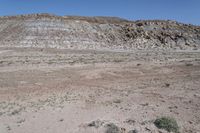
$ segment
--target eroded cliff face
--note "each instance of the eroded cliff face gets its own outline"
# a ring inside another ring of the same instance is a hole
[[[27,15],[7,17],[0,17],[0,47],[31,47],[44,48],[75,49],[110,50],[153,50],[157,49],[164,50],[196,50],[200,49],[200,26],[188,25],[184,24],[173,21],[163,21],[159,20],[141,21],[130,21],[118,18],[100,17],[86,17],[64,16],[57,16],[46,14],[35,14],[33,15]]]

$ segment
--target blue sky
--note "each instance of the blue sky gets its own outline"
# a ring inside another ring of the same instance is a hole
[[[132,20],[151,19],[167,19],[176,20],[180,22],[189,23],[200,25],[200,0],[0,0],[0,16],[11,15],[25,14],[40,13],[49,13],[59,15],[69,15],[92,16],[116,16]]]

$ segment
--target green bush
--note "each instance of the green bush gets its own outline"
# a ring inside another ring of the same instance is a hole
[[[179,128],[177,123],[175,119],[174,118],[166,117],[162,117],[157,119],[154,121],[155,126],[161,129],[163,129],[169,132],[179,133]]]

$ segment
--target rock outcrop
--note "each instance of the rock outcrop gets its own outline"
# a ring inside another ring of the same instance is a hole
[[[196,50],[200,49],[200,26],[197,26],[179,23],[174,21],[155,20],[137,21],[130,21],[118,18],[112,17],[89,17],[67,16],[58,16],[46,14],[34,14],[32,15],[27,15],[0,17],[0,47],[27,47],[48,48],[71,49],[78,49],[107,50],[127,50],[125,51],[135,50]]]

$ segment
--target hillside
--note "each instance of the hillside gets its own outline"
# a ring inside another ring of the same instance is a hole
[[[104,50],[153,50],[157,49],[164,50],[196,50],[200,49],[200,26],[189,25],[180,23],[173,21],[156,20],[136,21],[130,21],[118,18],[112,17],[90,17],[68,16],[58,16],[47,14],[33,14],[31,15],[8,16],[0,17],[0,47],[27,47],[48,48],[71,49],[76,49],[83,50],[81,49]]]

